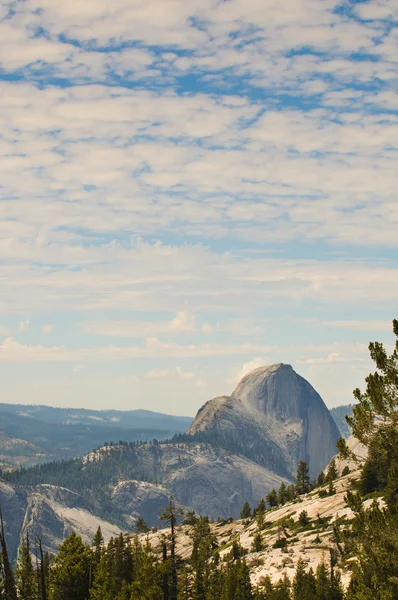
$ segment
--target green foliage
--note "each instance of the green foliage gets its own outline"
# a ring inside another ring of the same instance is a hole
[[[300,460],[297,470],[296,483],[296,490],[299,495],[305,494],[309,492],[311,488],[309,476],[309,469],[305,460]]]
[[[147,524],[143,518],[141,517],[139,517],[136,522],[135,526],[135,530],[137,534],[146,533],[150,530]]]
[[[366,378],[366,390],[362,394],[359,389],[353,391],[358,403],[354,408],[352,417],[346,418],[354,434],[368,449],[368,456],[362,471],[360,492],[365,493],[376,491],[383,492],[387,504],[387,508],[381,508],[375,500],[368,510],[364,509],[360,495],[349,492],[346,499],[355,516],[350,534],[345,536],[346,551],[356,558],[353,567],[353,575],[347,596],[348,600],[395,600],[398,596],[398,519],[398,320],[393,320],[393,330],[396,337],[395,347],[391,355],[387,354],[383,344],[376,342],[369,344],[370,355],[376,366],[376,371]],[[348,452],[346,445],[340,443],[342,456],[347,456]]]
[[[326,477],[326,478],[328,481],[337,479],[338,475],[335,458],[333,458],[330,463]]]
[[[293,581],[292,590],[292,600],[314,600],[316,593],[316,581],[312,569],[307,573],[305,570],[305,566],[303,560],[300,558],[297,563],[295,576]]]
[[[369,344],[370,355],[376,366],[376,371],[366,378],[366,389],[363,394],[358,388],[354,390],[354,395],[358,403],[353,409],[353,415],[346,420],[352,429],[353,435],[368,448],[374,439],[380,426],[392,427],[396,430],[398,422],[398,320],[393,320],[393,330],[396,337],[395,348],[390,356],[382,344],[375,341]]]
[[[0,572],[2,577],[0,590],[1,590],[4,600],[17,600],[17,593],[14,576],[9,559],[5,534],[2,511],[0,506]]]
[[[84,545],[80,536],[78,536],[73,532],[62,544],[51,568],[50,573],[50,596],[51,600],[86,600],[89,594],[90,578],[91,551],[89,547]]]
[[[282,482],[280,487],[278,491],[278,504],[283,505],[288,501],[288,495],[286,483]]]
[[[183,521],[183,524],[186,525],[192,525],[192,526],[196,525],[198,518],[194,510],[188,510]]]
[[[266,501],[272,509],[272,507],[274,507],[278,506],[279,502],[278,501],[278,495],[276,490],[274,489],[272,489],[270,493],[265,497]]]
[[[285,549],[287,546],[287,541],[286,537],[282,537],[278,539],[277,539],[273,546],[274,549]]]
[[[240,514],[240,518],[243,519],[250,518],[252,514],[251,508],[248,501],[246,501],[243,506]]]
[[[18,594],[21,600],[37,600],[38,596],[37,576],[32,561],[29,535],[27,532],[26,538],[20,544],[16,573]]]
[[[307,511],[303,510],[300,514],[298,519],[299,523],[302,527],[306,527],[310,523],[310,519]]]
[[[253,538],[252,549],[253,552],[259,552],[263,550],[264,549],[264,545],[261,533],[259,532],[260,531],[256,532]]]

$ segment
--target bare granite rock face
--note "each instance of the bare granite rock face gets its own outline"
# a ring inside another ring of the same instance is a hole
[[[0,480],[0,503],[2,510],[4,521],[6,539],[9,555],[12,557],[16,556],[19,545],[20,535],[23,527],[24,519],[27,503],[27,499],[25,494],[17,490],[12,486]]]
[[[294,478],[298,462],[302,459],[306,460],[310,470],[310,476],[315,478],[336,452],[335,445],[340,436],[338,429],[321,397],[307,381],[296,373],[290,365],[280,363],[267,367],[261,367],[251,372],[244,377],[230,396],[223,396],[209,401],[199,411],[188,431],[191,435],[203,434],[214,440],[218,439],[235,446],[238,451],[258,463],[283,476]]]
[[[73,531],[80,535],[85,543],[91,543],[98,528],[100,526],[105,540],[109,540],[111,536],[116,536],[122,531],[119,527],[94,515],[82,507],[82,499],[74,492],[60,487],[48,485],[41,485],[26,489],[26,493],[20,492],[12,486],[0,481],[0,502],[3,512],[8,550],[12,561],[16,561],[19,544],[29,531],[33,550],[37,533],[42,539],[44,549],[55,554],[63,541]]]

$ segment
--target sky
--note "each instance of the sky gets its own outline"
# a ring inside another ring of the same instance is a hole
[[[393,344],[391,320],[398,317],[398,64],[398,0],[347,1],[325,0],[28,0],[1,3],[0,7],[0,402],[95,408],[146,409],[193,416],[202,404],[216,395],[231,393],[241,376],[256,367],[283,361],[311,382],[330,407],[351,402],[353,387],[361,387],[372,366],[366,346],[371,339]]]

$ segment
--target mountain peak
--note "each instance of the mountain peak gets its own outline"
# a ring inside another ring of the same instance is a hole
[[[294,477],[299,460],[304,459],[309,464],[311,476],[316,476],[335,453],[335,443],[340,436],[337,428],[322,398],[306,380],[295,372],[291,365],[282,363],[257,368],[245,375],[231,395],[215,398],[207,402],[200,410],[188,431],[191,434],[207,434],[212,439],[224,444],[282,475]]]

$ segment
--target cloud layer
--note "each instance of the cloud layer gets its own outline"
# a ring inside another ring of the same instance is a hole
[[[365,362],[368,332],[388,340],[388,324],[395,315],[398,287],[397,266],[398,188],[397,33],[398,1],[365,2],[325,0],[256,1],[252,0],[128,0],[104,1],[16,0],[0,8],[0,157],[2,173],[0,211],[0,364],[24,367],[25,388],[9,377],[4,380],[3,398],[39,401],[44,395],[53,403],[66,403],[72,379],[74,397],[88,403],[110,401],[97,387],[97,380],[114,390],[114,402],[129,407],[124,390],[130,380],[137,407],[141,400],[160,410],[165,403],[177,412],[186,408],[177,387],[193,385],[191,413],[213,393],[257,361],[291,361],[302,373],[321,382],[321,392],[330,403],[346,402],[351,384],[357,384],[358,347]],[[32,378],[30,363],[42,365],[38,388]]]

